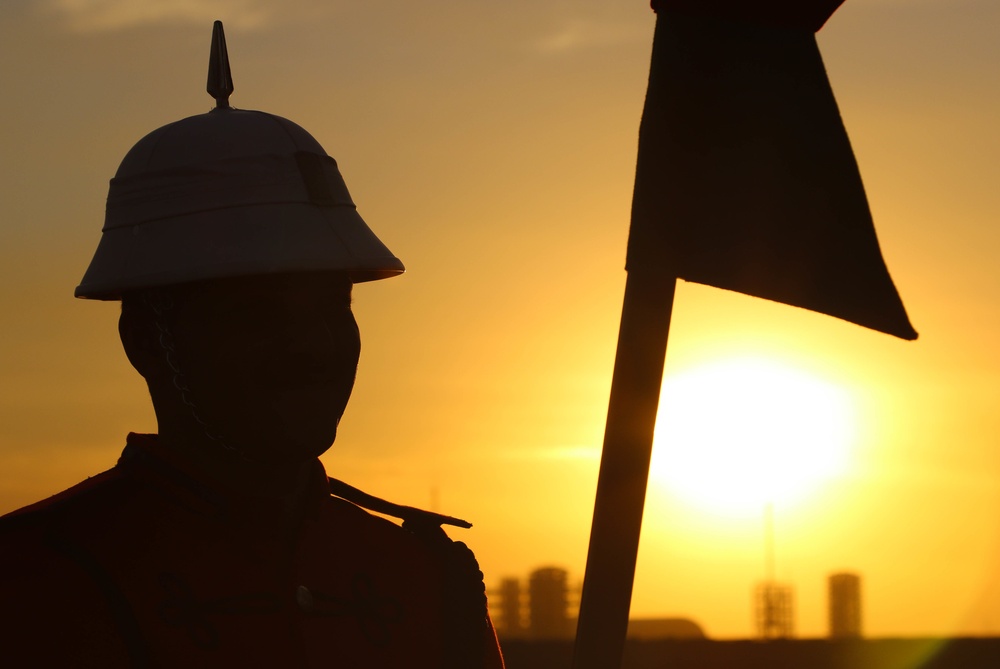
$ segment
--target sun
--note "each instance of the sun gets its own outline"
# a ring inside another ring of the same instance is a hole
[[[721,360],[666,376],[662,390],[651,465],[651,483],[665,488],[685,501],[714,513],[739,516],[758,515],[766,504],[793,505],[817,490],[823,483],[844,473],[849,465],[856,434],[855,410],[848,389],[812,373],[765,358],[740,357]]]

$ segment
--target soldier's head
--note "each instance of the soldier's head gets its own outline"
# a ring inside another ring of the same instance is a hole
[[[296,273],[276,275],[214,279],[166,288],[127,292],[123,297],[119,330],[128,359],[147,381],[162,433],[261,464],[315,457],[328,448],[335,438],[337,426],[352,391],[360,348],[359,333],[350,307],[352,282],[343,273]]]
[[[147,380],[162,430],[196,425],[210,441],[236,456],[260,462],[294,453],[313,456],[330,446],[353,384],[360,344],[350,305],[352,284],[401,274],[403,267],[360,218],[336,164],[308,132],[288,120],[262,112],[232,109],[227,102],[231,87],[221,28],[217,23],[208,89],[217,99],[215,110],[161,127],[143,138],[127,153],[111,183],[102,240],[76,293],[77,297],[122,301],[121,336],[130,361]]]

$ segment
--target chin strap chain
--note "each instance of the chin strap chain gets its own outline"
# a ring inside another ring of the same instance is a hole
[[[252,461],[241,449],[229,443],[219,434],[211,430],[208,424],[201,416],[178,360],[173,333],[166,322],[165,314],[174,308],[173,299],[167,292],[153,289],[148,289],[142,292],[142,301],[154,313],[154,323],[158,333],[158,342],[165,355],[166,362],[173,374],[172,382],[175,388],[180,394],[181,401],[189,410],[192,417],[211,441],[219,445],[227,452],[247,462]]]
[[[476,669],[485,665],[487,640],[492,636],[488,615],[486,590],[483,573],[473,552],[465,543],[453,540],[445,533],[442,524],[471,529],[471,523],[456,518],[390,502],[371,495],[334,478],[329,478],[330,491],[333,495],[366,509],[403,520],[402,528],[418,537],[438,559],[443,574],[444,633],[443,646],[445,658],[443,669]]]

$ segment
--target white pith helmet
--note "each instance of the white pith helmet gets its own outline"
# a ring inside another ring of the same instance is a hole
[[[207,89],[218,101],[214,110],[163,126],[141,139],[124,157],[110,185],[102,238],[75,296],[112,301],[131,291],[216,278],[307,272],[335,272],[348,274],[355,283],[402,274],[404,266],[371,231],[356,210],[336,163],[307,131],[289,120],[263,112],[233,109],[227,102],[233,88],[221,22],[215,23]]]

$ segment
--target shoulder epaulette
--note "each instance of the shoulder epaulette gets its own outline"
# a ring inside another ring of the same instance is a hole
[[[408,506],[400,505],[371,495],[337,479],[328,478],[331,495],[343,499],[365,509],[403,520],[405,526],[412,528],[438,528],[442,525],[449,525],[467,529],[472,527],[472,524],[464,520]]]

